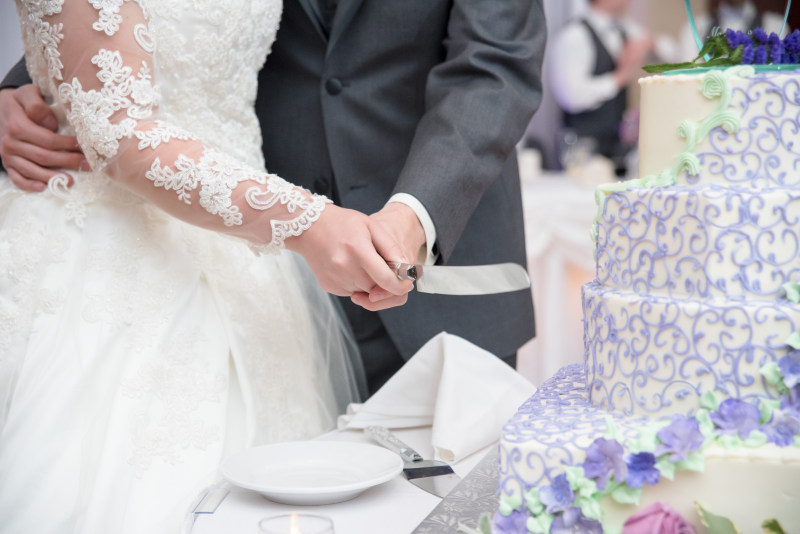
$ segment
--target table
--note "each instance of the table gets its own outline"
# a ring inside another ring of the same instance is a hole
[[[416,530],[444,500],[424,491],[399,476],[386,483],[369,489],[352,500],[331,505],[309,506],[293,506],[274,503],[254,492],[234,487],[213,514],[192,514],[187,518],[186,533],[195,534],[257,534],[257,523],[262,517],[292,512],[301,512],[325,515],[333,518],[336,534],[408,534]],[[432,458],[431,427],[399,429],[392,431],[426,458]],[[495,444],[473,454],[452,466],[455,472],[465,479],[480,462],[495,464]],[[370,439],[361,432],[348,430],[329,433],[318,439],[326,439],[372,443]],[[489,480],[492,485],[488,488],[489,498],[493,497],[496,484]],[[436,529],[429,531],[444,534],[447,530]],[[470,507],[470,512],[477,513],[477,509]],[[485,499],[493,508],[496,504]]]
[[[521,168],[527,254],[536,311],[537,337],[520,350],[518,367],[522,375],[539,385],[566,364],[583,362],[583,335],[580,287],[594,277],[593,247],[589,234],[596,210],[593,184],[582,184],[563,173],[536,173],[521,159]],[[214,513],[193,516],[194,522],[188,532],[198,534],[257,533],[257,522],[265,516],[297,511],[327,515],[333,518],[337,534],[355,534],[380,532],[384,534],[456,534],[460,522],[474,528],[480,515],[494,511],[497,505],[495,493],[497,477],[495,446],[490,446],[453,465],[454,470],[464,479],[444,501],[427,493],[399,477],[366,491],[351,501],[325,506],[295,507],[273,503],[253,492],[235,487]],[[427,458],[432,456],[430,427],[394,431],[397,435]],[[342,431],[325,435],[324,439],[372,442],[362,432]]]

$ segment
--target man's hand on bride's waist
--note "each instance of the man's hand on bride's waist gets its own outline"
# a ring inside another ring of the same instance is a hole
[[[0,91],[0,157],[11,180],[19,188],[28,191],[43,191],[51,177],[65,170],[88,170],[88,166],[75,137],[57,134],[58,121],[52,109],[47,105],[38,88],[32,84],[17,88],[7,88]]]

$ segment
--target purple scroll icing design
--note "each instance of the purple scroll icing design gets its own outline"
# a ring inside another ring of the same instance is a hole
[[[760,72],[746,79],[746,84],[733,87],[729,108],[741,111],[742,117],[739,129],[733,134],[720,127],[711,130],[708,139],[711,149],[696,153],[702,170],[695,176],[685,175],[686,183],[695,184],[710,181],[721,181],[759,189],[781,187],[800,187],[800,144],[797,139],[800,134],[800,78],[779,72]]]
[[[609,413],[589,403],[586,386],[586,366],[574,364],[562,368],[541,386],[533,396],[521,406],[516,415],[506,423],[503,429],[501,444],[498,448],[500,470],[499,491],[505,494],[522,494],[529,489],[555,477],[566,465],[575,465],[583,460],[585,448],[589,446],[595,437],[603,434],[607,427],[606,417],[611,417],[623,436],[634,438],[639,428],[651,421],[646,417],[624,417],[620,414]],[[534,448],[527,446],[534,441],[540,446]]]
[[[726,187],[712,184],[701,186],[678,186],[662,189],[637,188],[608,195],[603,215],[598,222],[597,259],[597,279],[602,284],[643,294],[653,293],[678,298],[775,299],[781,294],[783,284],[800,275],[800,189],[757,191],[747,188]]]
[[[786,354],[785,338],[800,328],[800,306],[781,300],[748,303],[682,300],[636,294],[605,288],[597,283],[584,285],[585,349],[592,404],[625,414],[638,413],[661,414],[682,413],[688,416],[699,406],[699,396],[710,390],[722,398],[737,398],[745,400],[771,395],[769,388],[759,373],[760,367]]]

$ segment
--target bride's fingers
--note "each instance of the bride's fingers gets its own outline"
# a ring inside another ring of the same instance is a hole
[[[367,292],[369,300],[373,303],[377,303],[385,300],[389,298],[395,297],[395,295],[379,286],[374,286],[371,290]]]
[[[408,298],[407,294],[399,295],[392,295],[377,302],[373,302],[370,298],[369,294],[364,292],[356,292],[351,295],[351,301],[356,304],[370,311],[377,311],[405,304]]]

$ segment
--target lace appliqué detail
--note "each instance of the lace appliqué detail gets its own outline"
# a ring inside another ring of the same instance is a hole
[[[253,247],[258,252],[265,251],[271,253],[278,253],[285,247],[284,242],[287,237],[297,236],[309,228],[320,216],[326,204],[331,203],[330,199],[320,195],[313,194],[286,181],[274,175],[270,175],[266,191],[253,187],[246,192],[246,200],[251,207],[258,210],[266,210],[278,203],[284,205],[291,215],[301,209],[301,213],[297,217],[287,220],[280,220],[274,219],[270,222],[272,233],[272,241],[265,247]]]
[[[196,138],[186,131],[176,126],[160,120],[155,120],[156,127],[146,131],[135,131],[136,138],[140,140],[137,149],[142,150],[149,148],[155,150],[160,144],[169,142],[171,139],[190,140]]]
[[[63,66],[58,46],[63,39],[63,23],[51,24],[43,19],[61,12],[63,0],[46,0],[32,5],[26,5],[28,12],[26,23],[32,33],[33,41],[42,52],[46,63],[48,76],[52,79],[61,80]],[[26,33],[26,40],[30,37]]]
[[[104,85],[103,89],[84,91],[80,81],[73,77],[72,83],[65,83],[59,86],[59,98],[68,104],[69,109],[67,115],[76,130],[78,139],[90,164],[95,168],[101,168],[106,160],[115,156],[119,149],[119,140],[133,135],[137,120],[150,115],[159,98],[158,92],[151,82],[151,76],[147,64],[143,62],[138,73],[135,77],[131,68],[124,65],[120,53],[116,51],[101,50],[92,58],[92,62],[100,67],[97,77]],[[128,116],[115,124],[110,120],[121,109],[125,109]]]
[[[199,204],[210,213],[221,217],[226,226],[242,225],[242,215],[237,206],[233,204],[231,197],[233,191],[240,182],[247,181],[266,182],[263,173],[239,165],[215,150],[207,149],[198,162],[182,154],[177,159],[173,164],[175,170],[169,167],[163,166],[157,157],[154,161],[150,170],[145,173],[145,177],[153,182],[155,186],[177,191],[179,200],[191,205],[192,192],[199,188]]]
[[[148,403],[141,403],[141,409],[135,414],[131,425],[133,449],[128,462],[140,478],[157,458],[171,465],[182,464],[188,449],[205,450],[212,445],[218,443],[223,432],[217,420],[206,421],[200,406],[206,403],[219,404],[227,388],[227,376],[221,373],[210,374],[195,361],[196,355],[202,353],[202,344],[206,341],[200,331],[180,332],[162,348],[163,352],[158,358],[152,358],[138,369],[137,373],[122,385],[122,395],[132,399],[158,399],[158,410],[147,409]]]
[[[73,221],[78,228],[84,228],[84,224],[87,214],[87,205],[95,199],[90,195],[75,195],[70,188],[69,184],[71,177],[68,173],[61,173],[52,177],[48,183],[48,188],[51,193],[57,197],[65,201],[66,221]]]
[[[103,31],[106,35],[113,36],[118,30],[122,21],[122,17],[119,12],[124,0],[89,0],[93,7],[99,11],[99,16],[98,20],[92,24],[92,28],[97,31]]]

